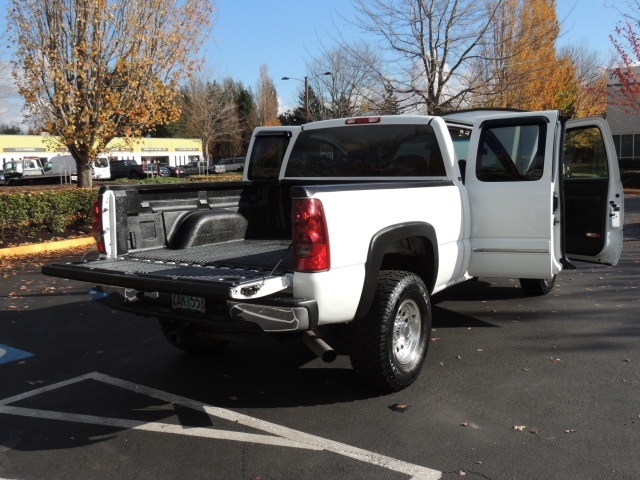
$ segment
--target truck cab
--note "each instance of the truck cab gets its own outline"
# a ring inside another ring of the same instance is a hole
[[[9,185],[17,182],[25,177],[38,177],[45,174],[40,158],[27,156],[17,160],[12,160],[6,163],[4,167],[4,178],[5,184]]]

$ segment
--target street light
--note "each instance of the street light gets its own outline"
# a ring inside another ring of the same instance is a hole
[[[305,111],[306,123],[309,123],[309,106],[308,104],[309,100],[308,89],[308,85],[309,77],[305,76],[304,80],[297,78],[284,76],[286,77],[282,77],[282,80],[289,80],[291,79],[300,81],[304,81],[305,95]],[[320,73],[310,78],[314,79],[320,76],[329,76],[333,74],[327,70],[326,72]]]

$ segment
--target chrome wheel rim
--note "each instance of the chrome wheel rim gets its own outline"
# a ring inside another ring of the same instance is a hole
[[[406,365],[413,361],[418,354],[421,334],[421,319],[420,310],[417,303],[410,299],[406,299],[400,305],[394,320],[393,333],[393,343],[392,345],[394,358],[399,364]]]

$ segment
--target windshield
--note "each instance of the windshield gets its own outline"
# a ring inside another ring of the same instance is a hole
[[[99,168],[105,168],[109,166],[108,160],[105,158],[97,158],[93,160],[93,163],[94,167]]]
[[[292,151],[286,172],[286,177],[396,177],[419,176],[442,176],[446,175],[442,155],[432,127],[424,124],[416,125],[358,125],[306,131],[300,133]]]

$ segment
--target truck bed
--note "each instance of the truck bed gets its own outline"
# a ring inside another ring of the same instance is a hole
[[[177,293],[188,293],[194,295],[212,295],[227,297],[230,290],[269,277],[280,276],[293,271],[293,261],[289,242],[281,240],[239,240],[211,245],[205,245],[177,250],[161,249],[132,253],[113,259],[106,259],[88,262],[71,262],[63,264],[53,264],[43,267],[43,272],[48,275],[59,276],[100,284],[113,285],[144,291],[159,291]]]
[[[268,277],[272,279],[293,273],[290,225],[284,218],[290,208],[282,206],[281,187],[277,184],[250,185],[237,183],[166,186],[111,186],[104,190],[115,192],[118,217],[117,232],[117,256],[84,262],[48,265],[42,270],[45,274],[105,285],[129,288],[141,291],[157,291],[229,298],[231,290]]]

